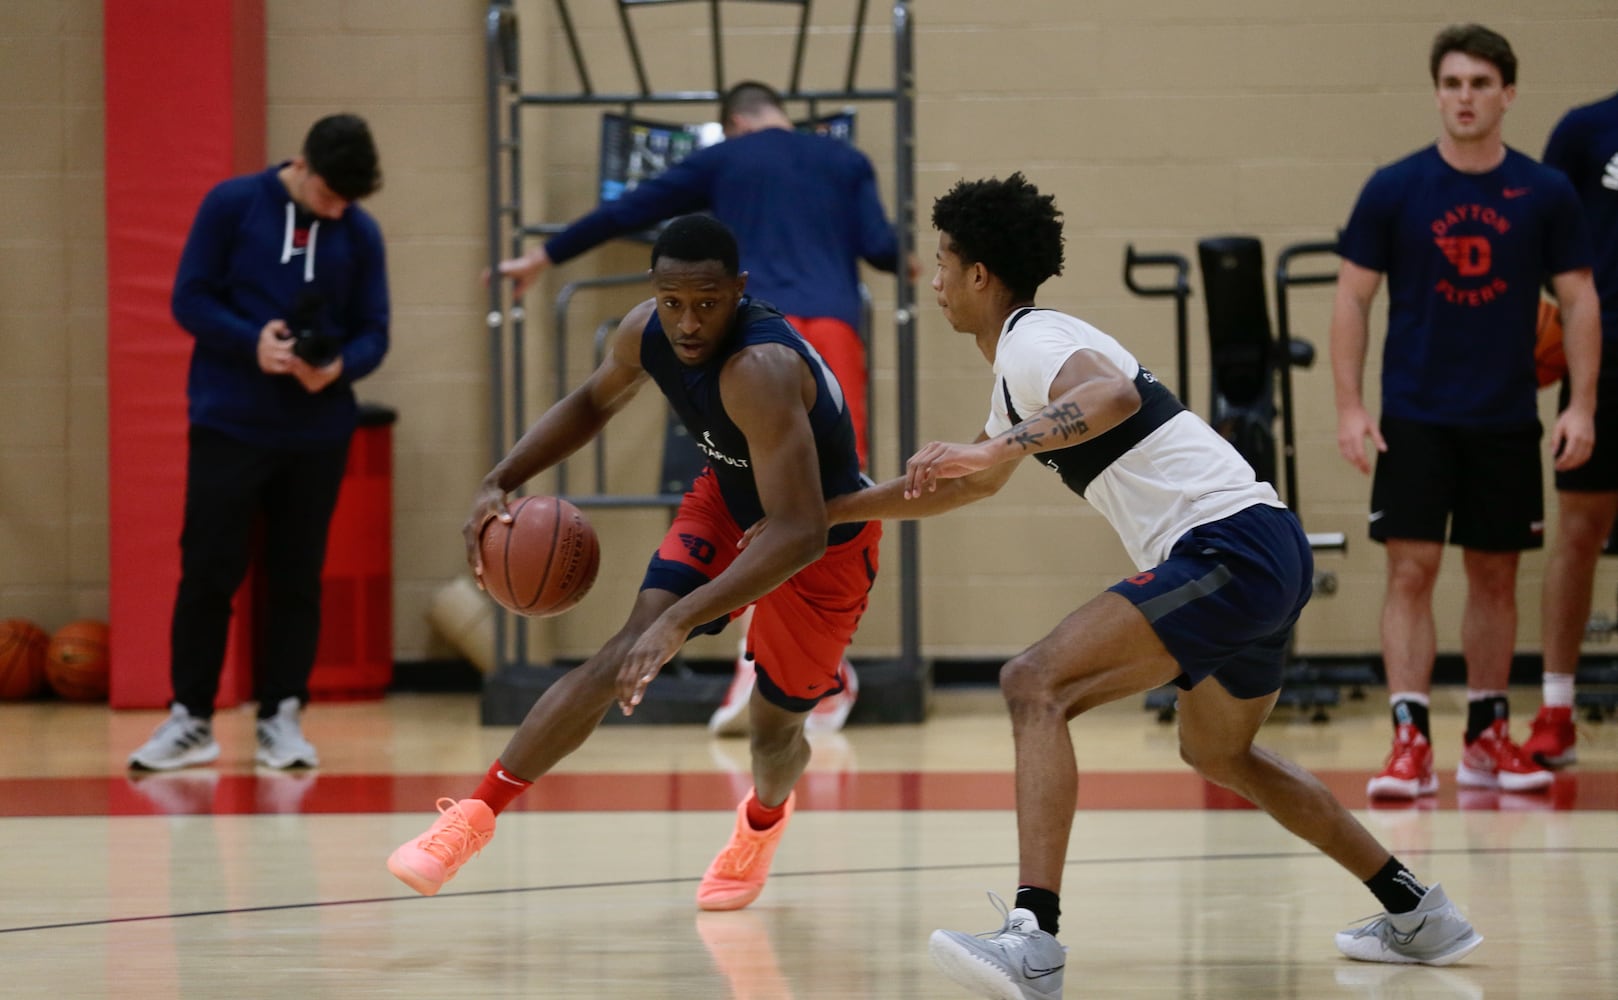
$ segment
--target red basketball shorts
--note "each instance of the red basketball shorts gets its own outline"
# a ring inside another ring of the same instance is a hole
[[[861,526],[852,537],[829,546],[823,556],[759,599],[748,635],[749,652],[753,655],[761,693],[773,704],[792,711],[808,711],[822,698],[840,692],[839,665],[868,604],[868,595],[877,574],[881,523],[873,520]],[[704,470],[686,494],[650,566],[642,586],[687,594],[724,571],[738,556],[736,545],[742,532],[722,500],[712,473]],[[698,632],[713,632],[744,610],[739,609]]]
[[[868,468],[867,413],[868,378],[865,348],[856,330],[847,323],[835,318],[787,316],[788,321],[820,355],[840,383],[853,426],[858,457],[862,468]]]

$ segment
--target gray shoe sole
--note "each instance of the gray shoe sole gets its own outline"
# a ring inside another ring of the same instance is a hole
[[[1354,961],[1398,965],[1421,965],[1438,967],[1451,965],[1463,959],[1483,943],[1484,938],[1474,930],[1470,936],[1459,939],[1448,951],[1428,957],[1417,957],[1389,951],[1379,956],[1362,957],[1349,954],[1345,948],[1345,940],[1338,940],[1338,948],[1348,958]]]
[[[272,756],[268,751],[260,747],[255,754],[255,761],[258,765],[272,769],[283,770],[297,768],[317,768],[319,764],[318,754],[312,750],[306,754],[294,754],[283,757]]]
[[[1026,1000],[1024,992],[1000,966],[984,959],[955,939],[950,932],[939,930],[930,935],[929,952],[935,964],[943,974],[959,985],[988,1000]]]

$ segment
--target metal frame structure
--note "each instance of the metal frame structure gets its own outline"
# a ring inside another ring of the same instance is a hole
[[[598,92],[566,0],[552,0],[579,89],[563,94],[523,90],[519,62],[519,19],[513,0],[491,0],[486,17],[488,177],[488,258],[492,269],[503,259],[523,253],[526,241],[559,231],[563,225],[531,220],[523,195],[523,120],[530,109],[561,106],[617,107],[631,117],[638,105],[715,104],[726,87],[721,9],[731,0],[614,0],[636,86],[632,92]],[[788,83],[779,89],[785,101],[806,103],[813,118],[822,104],[890,103],[894,110],[894,180],[899,272],[896,276],[897,392],[899,463],[915,451],[917,441],[914,289],[902,266],[914,253],[914,84],[913,35],[909,0],[892,0],[894,79],[889,87],[863,88],[856,84],[870,0],[857,0],[842,86],[819,89],[804,87],[803,75],[806,45],[811,26],[812,0],[745,0],[749,2],[800,7]],[[630,11],[634,8],[693,2],[707,7],[714,89],[701,91],[658,91],[649,78]],[[491,456],[497,461],[527,426],[526,375],[532,354],[523,306],[506,302],[508,291],[502,282],[490,282],[486,320],[491,377]],[[912,520],[899,525],[900,653],[890,672],[921,697],[903,697],[880,721],[921,721],[931,673],[919,654],[919,530]],[[579,290],[642,281],[643,277],[603,276],[565,285],[556,301],[553,350],[558,398],[565,390],[567,304]],[[497,676],[531,666],[526,635],[503,610],[495,615]],[[570,494],[565,463],[558,471],[558,492],[581,507],[673,507],[680,498],[671,495],[613,496],[601,493],[599,477],[595,494]],[[862,667],[862,704],[870,700],[883,679]],[[484,721],[490,723],[508,722],[493,705],[485,684]],[[644,705],[635,718],[647,721],[690,721],[685,717],[661,719]]]

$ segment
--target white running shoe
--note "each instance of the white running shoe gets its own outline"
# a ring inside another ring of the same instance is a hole
[[[990,892],[991,900],[1004,916],[1003,926],[997,931],[976,935],[946,930],[935,930],[930,937],[929,948],[932,958],[941,971],[959,985],[988,1000],[1057,1000],[1062,994],[1066,949],[1051,935],[1039,929],[1037,919],[1031,911],[1019,908],[1008,911],[1002,899]]]
[[[220,756],[220,749],[212,733],[210,720],[192,717],[184,706],[174,703],[167,718],[160,724],[146,743],[132,753],[128,759],[128,766],[133,770],[164,771],[212,763]]]
[[[723,701],[710,718],[707,729],[715,736],[747,736],[750,728],[749,706],[756,681],[754,663],[751,657],[744,654],[737,658],[734,677]]]
[[[286,697],[278,703],[276,713],[268,718],[259,719],[256,726],[258,747],[255,757],[257,763],[270,768],[283,769],[298,767],[318,767],[319,761],[315,748],[303,735],[299,719],[301,707],[298,697]]]
[[[1444,966],[1455,963],[1479,946],[1483,940],[1455,905],[1449,901],[1439,885],[1433,884],[1415,910],[1399,914],[1383,913],[1354,928],[1338,932],[1335,939],[1338,948],[1345,956],[1359,961]]]
[[[859,684],[857,675],[851,663],[846,658],[841,661],[839,672],[843,685],[842,691],[821,700],[810,713],[805,723],[806,730],[813,732],[836,732],[842,729],[857,699]]]

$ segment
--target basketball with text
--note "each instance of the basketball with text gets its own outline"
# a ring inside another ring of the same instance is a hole
[[[528,496],[510,503],[511,522],[491,517],[479,536],[483,588],[501,605],[517,613],[537,617],[555,616],[573,608],[584,598],[596,580],[600,559],[599,541],[593,527],[578,508],[564,499],[545,496]]]

